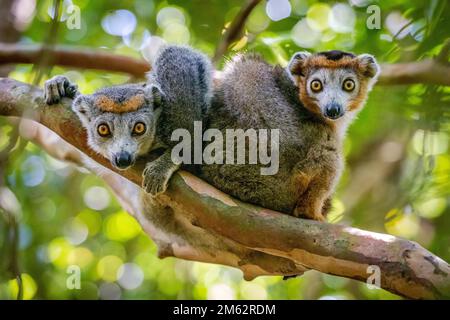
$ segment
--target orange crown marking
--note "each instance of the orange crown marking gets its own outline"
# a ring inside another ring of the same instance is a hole
[[[122,103],[117,102],[107,96],[102,95],[96,98],[94,103],[99,109],[105,112],[118,113],[123,113],[135,111],[139,109],[144,103],[145,99],[143,94],[139,94],[134,96]]]

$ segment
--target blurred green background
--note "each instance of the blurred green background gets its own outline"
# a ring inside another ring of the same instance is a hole
[[[249,282],[243,280],[240,271],[230,268],[169,258],[160,261],[156,255],[156,247],[133,218],[123,211],[102,180],[77,167],[55,160],[33,144],[20,140],[2,165],[1,172],[5,181],[0,200],[8,202],[16,225],[4,211],[0,218],[0,299],[16,299],[18,288],[14,275],[16,262],[22,276],[25,299],[360,299],[396,299],[400,298],[381,289],[370,290],[362,283],[311,271],[300,277],[285,281],[280,277],[261,277]],[[371,94],[367,105],[349,131],[345,147],[347,166],[334,201],[329,221],[395,235],[416,241],[445,260],[450,262],[450,167],[449,138],[450,124],[450,87],[417,84],[406,86],[377,86]],[[385,1],[353,0],[347,1],[271,0],[261,2],[253,11],[246,23],[244,34],[229,47],[228,57],[239,51],[258,51],[270,62],[285,65],[292,54],[299,50],[317,51],[335,49],[374,54],[381,63],[416,61],[437,55],[449,34],[450,4],[445,0],[397,0]],[[62,14],[56,35],[51,30],[54,0],[18,0],[13,2],[11,16],[20,43],[43,43],[51,37],[54,43],[77,47],[81,46],[151,60],[156,48],[163,42],[189,44],[212,57],[223,32],[239,11],[244,1],[153,1],[147,0],[125,1],[62,0]],[[52,75],[65,74],[79,85],[82,92],[89,93],[101,87],[133,80],[127,75],[102,72],[67,69],[56,66],[42,70],[29,65],[18,65],[8,74],[11,78],[40,85]],[[81,290],[66,289],[67,269],[71,264],[81,267]],[[15,129],[10,122],[0,118],[0,151],[5,149]],[[67,27],[68,9],[73,3],[80,9],[82,28],[71,30]],[[369,29],[366,23],[371,14],[366,11],[371,4],[380,12],[380,29]],[[16,227],[20,238],[14,240]]]

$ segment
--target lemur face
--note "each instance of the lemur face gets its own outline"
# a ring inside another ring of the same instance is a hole
[[[294,55],[289,64],[288,69],[296,84],[299,89],[299,97],[304,106],[312,112],[324,118],[328,121],[335,121],[341,118],[349,118],[362,108],[368,93],[371,89],[376,80],[379,71],[379,67],[373,56],[366,54],[356,56],[350,53],[338,51],[331,51],[312,54],[306,52],[299,52]]]
[[[111,161],[112,165],[118,169],[125,170],[134,164],[136,158],[148,154],[154,142],[156,123],[161,110],[160,105],[163,97],[161,91],[155,86],[137,85],[133,84],[104,88],[91,95],[84,95],[77,98],[73,104],[73,109],[78,115],[88,133],[88,143],[91,148]]]

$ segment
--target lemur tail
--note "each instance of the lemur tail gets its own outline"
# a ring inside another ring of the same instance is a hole
[[[150,77],[159,85],[167,100],[167,110],[162,111],[169,117],[194,118],[194,120],[201,120],[209,107],[212,95],[212,68],[209,59],[203,54],[185,46],[167,46],[161,50],[156,59],[151,72]]]

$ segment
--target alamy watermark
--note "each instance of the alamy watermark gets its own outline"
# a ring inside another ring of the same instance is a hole
[[[62,13],[59,19],[60,23],[65,21],[66,27],[70,30],[81,30],[81,11],[80,7],[71,3],[66,3],[64,2],[61,9]],[[56,16],[56,7],[51,6],[48,13],[53,20]]]
[[[369,30],[372,30],[377,29],[377,30],[381,29],[381,10],[379,6],[377,5],[371,5],[367,7],[366,12],[369,16],[366,21],[366,25]]]
[[[279,143],[280,129],[226,129],[224,138],[222,131],[215,129],[207,129],[204,133],[202,127],[202,122],[195,120],[193,138],[187,129],[177,129],[172,132],[171,141],[180,142],[172,148],[171,158],[174,163],[179,164],[258,164],[266,166],[260,168],[260,175],[275,175],[279,169]],[[208,143],[204,148],[204,142]]]
[[[68,276],[66,280],[66,285],[67,289],[72,290],[80,290],[81,288],[81,270],[79,266],[75,265],[71,265],[67,268],[66,272]]]
[[[81,29],[81,11],[79,7],[75,5],[71,4],[72,5],[67,6],[66,11],[67,16],[66,25],[69,30],[72,30],[77,29],[77,30]]]
[[[381,287],[381,270],[379,266],[375,265],[369,265],[366,270],[367,274],[371,274],[370,275],[366,280],[367,288],[372,290],[375,289],[380,289]]]

